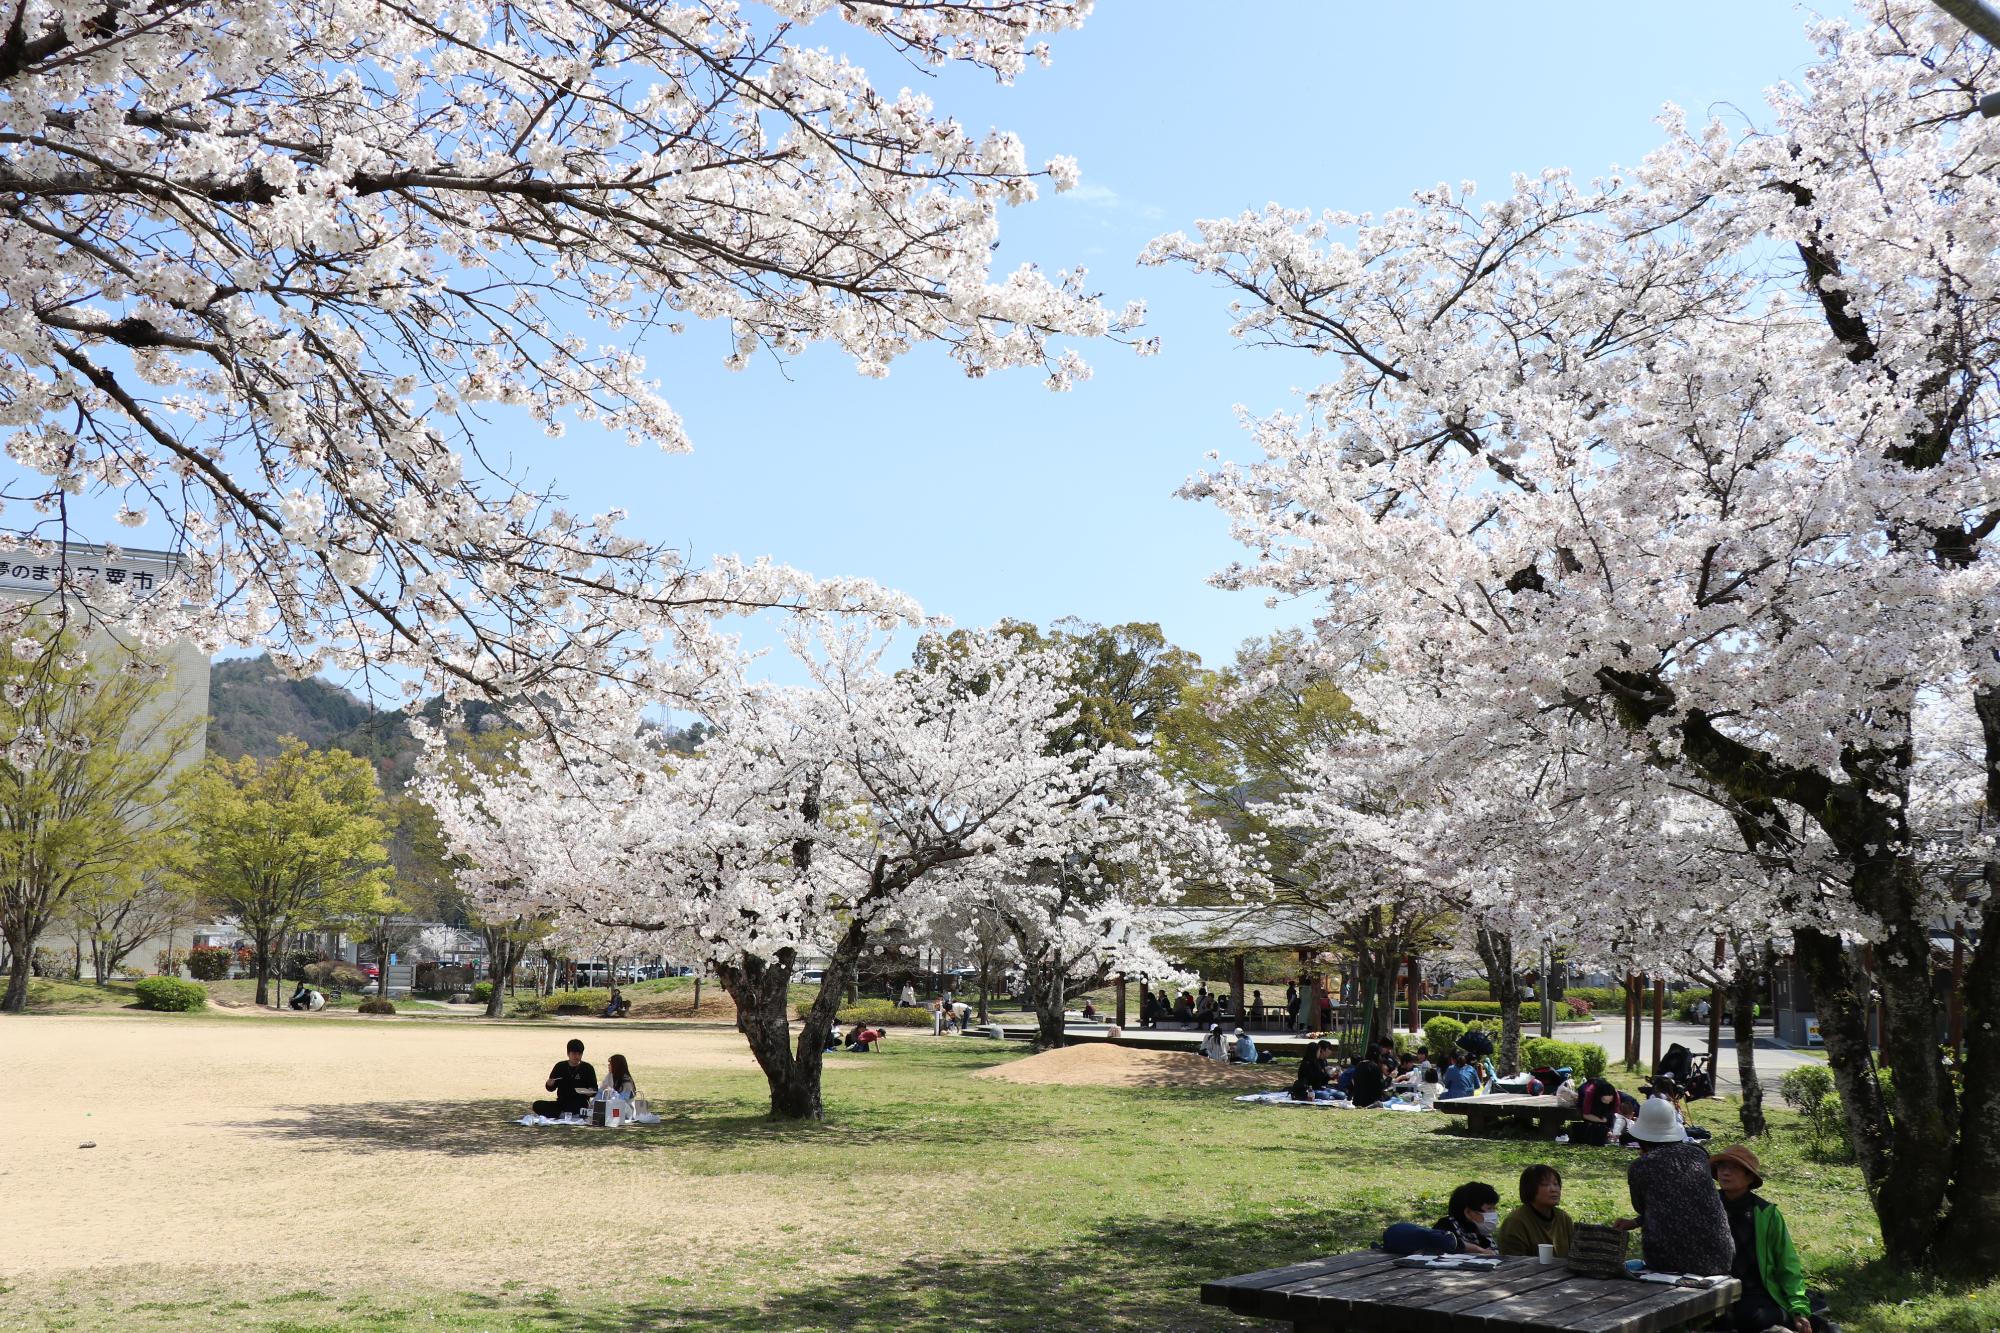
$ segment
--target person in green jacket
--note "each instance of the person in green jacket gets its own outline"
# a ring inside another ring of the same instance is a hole
[[[1574,1231],[1574,1220],[1559,1206],[1562,1195],[1562,1175],[1555,1167],[1545,1164],[1536,1164],[1524,1169],[1519,1184],[1520,1207],[1513,1210],[1501,1224],[1496,1238],[1500,1255],[1535,1257],[1541,1243],[1552,1244],[1556,1258],[1567,1258]]]
[[[1758,1333],[1774,1328],[1799,1333],[1812,1333],[1813,1327],[1801,1260],[1779,1207],[1754,1192],[1764,1184],[1759,1161],[1751,1150],[1738,1144],[1710,1157],[1711,1170],[1720,1190],[1735,1247],[1735,1259],[1730,1273],[1742,1281],[1743,1292],[1729,1314],[1728,1329]]]

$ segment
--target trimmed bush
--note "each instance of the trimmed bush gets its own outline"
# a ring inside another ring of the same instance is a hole
[[[472,998],[475,1003],[484,1004],[489,1003],[494,989],[494,983],[490,981],[483,981],[475,984],[471,989]]]
[[[1465,1022],[1443,1015],[1426,1020],[1423,1026],[1425,1041],[1433,1059],[1443,1059],[1454,1049],[1457,1039],[1466,1029]]]
[[[337,987],[343,990],[359,991],[372,987],[374,983],[356,966],[343,962],[322,960],[307,964],[303,969],[305,979],[322,987]]]
[[[1521,1046],[1523,1068],[1531,1070],[1543,1066],[1570,1069],[1577,1082],[1600,1076],[1606,1067],[1608,1055],[1604,1048],[1588,1043],[1569,1042],[1556,1039],[1533,1037],[1523,1039]]]
[[[235,957],[234,952],[228,948],[209,946],[198,946],[191,949],[186,956],[186,966],[191,977],[198,981],[222,980],[227,978]]]
[[[587,988],[573,991],[559,991],[547,996],[524,995],[516,998],[513,1009],[514,1016],[529,1018],[557,1016],[558,1010],[567,1007],[580,1007],[585,1013],[593,1016],[601,1014],[610,1003],[609,988]]]
[[[395,1006],[390,1002],[384,999],[371,998],[361,1002],[358,1007],[358,1011],[363,1014],[392,1015],[397,1012]]]
[[[929,1008],[905,1007],[886,1000],[865,1000],[839,1009],[836,1016],[840,1023],[848,1025],[859,1023],[880,1026],[930,1027],[934,1018]]]
[[[148,977],[136,983],[134,990],[139,1005],[147,1009],[172,1012],[183,1012],[199,1010],[206,1007],[208,1000],[207,989],[196,982],[167,977]]]

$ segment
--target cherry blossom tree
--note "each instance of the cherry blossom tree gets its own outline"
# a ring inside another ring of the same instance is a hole
[[[752,605],[908,611],[881,590],[730,559],[701,567],[620,527],[621,514],[568,510],[500,436],[581,424],[675,452],[689,443],[635,345],[700,322],[725,334],[728,366],[830,343],[875,377],[915,347],[939,345],[972,376],[1026,365],[1065,389],[1088,371],[1060,336],[1100,337],[1138,322],[1103,309],[1079,271],[990,273],[999,209],[1077,179],[1070,159],[1034,166],[1012,133],[973,134],[920,91],[882,92],[859,65],[823,46],[832,25],[892,64],[975,66],[1008,83],[1088,10],[1087,0],[780,0],[633,5],[604,0],[461,0],[434,8],[292,0],[150,0],[82,7],[18,4],[0,41],[0,294],[8,311],[0,371],[12,463],[0,548],[46,561],[71,533],[71,497],[91,497],[179,559],[171,584],[135,601],[128,588],[68,588],[44,600],[144,639],[263,645],[288,670],[408,668],[407,685],[546,702],[604,676],[642,682],[659,697],[685,690],[687,646],[710,614]]]
[[[1976,114],[1977,89],[1993,82],[1994,53],[1926,5],[1875,0],[1861,25],[1816,24],[1823,55],[1800,85],[1776,88],[1765,124],[1696,126],[1669,108],[1663,145],[1636,170],[1581,184],[1559,170],[1521,179],[1491,204],[1441,185],[1382,218],[1268,209],[1156,240],[1146,258],[1213,274],[1237,289],[1239,337],[1323,355],[1332,375],[1291,412],[1246,421],[1264,460],[1203,473],[1186,490],[1221,506],[1254,557],[1220,575],[1222,584],[1326,597],[1314,630],[1328,663],[1369,663],[1401,690],[1406,716],[1445,711],[1476,732],[1507,736],[1552,714],[1591,719],[1636,757],[1725,795],[1756,854],[1781,861],[1821,843],[1832,860],[1830,911],[1793,929],[1888,1252],[1898,1262],[2000,1272],[2000,946],[1984,928],[1967,974],[1967,1060],[1957,1088],[1935,1055],[1942,1016],[1932,985],[1930,927],[1954,905],[1926,872],[1912,808],[1913,716],[1925,694],[1961,701],[1980,721],[1979,787],[2000,799],[2000,659],[1996,659],[1992,470],[2000,321],[2000,249],[1990,224],[2000,202],[2000,131]],[[1879,989],[1893,1097],[1878,1084],[1863,1022],[1869,986]],[[1965,914],[1982,928],[2000,870],[1989,858]],[[1873,943],[1873,976],[1864,976],[1847,927]]]
[[[1066,719],[1063,662],[1002,634],[956,635],[954,652],[922,669],[883,671],[883,640],[850,626],[792,639],[812,684],[791,689],[742,685],[718,700],[708,720],[715,729],[693,756],[645,753],[632,745],[637,722],[607,727],[591,761],[579,763],[542,740],[522,740],[511,766],[471,797],[457,783],[425,779],[452,848],[472,864],[464,882],[483,910],[593,924],[653,936],[652,950],[693,958],[714,972],[737,1005],[739,1024],[770,1085],[774,1117],[820,1118],[820,1060],[849,976],[872,939],[927,930],[968,894],[1008,894],[1038,865],[1096,863],[1132,837],[1132,823],[1094,796],[1135,760],[1117,753],[1051,755],[1043,742]],[[788,991],[796,970],[814,956],[827,959],[820,989],[794,1038]],[[1138,934],[1126,921],[1120,937],[1136,947]]]

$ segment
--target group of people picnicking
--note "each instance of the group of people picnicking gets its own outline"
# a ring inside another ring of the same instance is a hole
[[[1757,1192],[1765,1185],[1759,1160],[1751,1149],[1736,1145],[1714,1155],[1682,1136],[1680,1124],[1667,1100],[1655,1097],[1642,1107],[1636,1128],[1641,1155],[1627,1167],[1628,1190],[1635,1215],[1609,1223],[1620,1230],[1640,1232],[1643,1267],[1656,1272],[1736,1277],[1743,1289],[1722,1327],[1739,1333],[1826,1333],[1832,1326],[1814,1309],[1805,1285],[1802,1262],[1780,1208]],[[1399,1222],[1385,1230],[1381,1247],[1395,1254],[1444,1253],[1537,1257],[1547,1245],[1551,1260],[1568,1256],[1577,1223],[1560,1205],[1564,1180],[1557,1167],[1538,1163],[1523,1170],[1518,1187],[1519,1205],[1500,1218],[1498,1191],[1477,1180],[1458,1186],[1448,1199],[1446,1216],[1430,1227]]]
[[[1345,1068],[1333,1069],[1334,1045],[1325,1039],[1311,1045],[1302,1057],[1290,1093],[1294,1101],[1344,1101],[1362,1108],[1382,1105],[1392,1097],[1407,1096],[1425,1104],[1446,1098],[1472,1096],[1497,1077],[1489,1058],[1459,1049],[1436,1061],[1425,1044],[1410,1052],[1399,1052],[1392,1038],[1378,1036],[1367,1049],[1350,1058]]]
[[[549,1119],[559,1119],[587,1113],[592,1102],[602,1093],[625,1097],[629,1101],[637,1101],[638,1091],[624,1054],[613,1054],[608,1058],[606,1075],[600,1080],[593,1065],[583,1059],[585,1044],[579,1039],[571,1039],[567,1044],[565,1059],[554,1065],[545,1081],[545,1090],[554,1094],[553,1098],[534,1101],[532,1108],[534,1114]]]

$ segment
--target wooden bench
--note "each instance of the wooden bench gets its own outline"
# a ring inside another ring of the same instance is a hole
[[[1566,1333],[1663,1333],[1703,1325],[1735,1303],[1742,1284],[1731,1278],[1713,1287],[1677,1287],[1630,1279],[1588,1278],[1573,1273],[1560,1262],[1546,1266],[1531,1258],[1507,1258],[1494,1269],[1449,1271],[1399,1266],[1397,1256],[1372,1251],[1339,1255],[1203,1284],[1201,1302],[1259,1319],[1290,1320],[1296,1333],[1488,1333],[1508,1329],[1562,1330]]]
[[[1539,1134],[1553,1138],[1572,1120],[1580,1120],[1583,1114],[1574,1106],[1561,1106],[1554,1095],[1494,1094],[1438,1100],[1434,1109],[1448,1114],[1465,1115],[1470,1133],[1481,1135],[1490,1134],[1502,1124],[1511,1121],[1529,1123]]]

